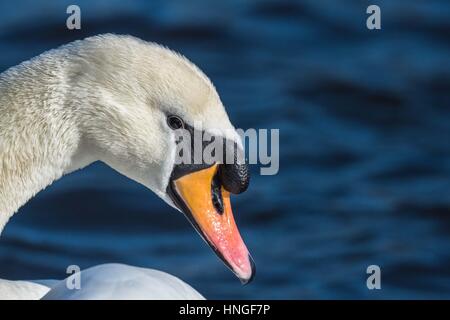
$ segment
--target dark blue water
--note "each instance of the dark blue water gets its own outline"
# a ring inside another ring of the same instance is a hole
[[[182,216],[163,203],[152,193],[100,163],[60,180],[27,204],[8,224],[0,240],[0,277],[14,279],[41,278],[64,278],[66,265],[77,264],[84,268],[106,262],[120,262],[164,270],[185,280],[209,298],[286,298],[290,299],[333,298],[450,298],[450,3],[445,0],[411,1],[376,1],[382,9],[382,31],[368,31],[365,26],[367,1],[228,1],[222,4],[205,0],[169,1],[17,1],[0,4],[0,70],[69,41],[104,32],[126,33],[164,44],[185,54],[205,71],[216,85],[234,124],[242,128],[280,128],[280,173],[275,176],[259,176],[255,166],[250,189],[244,194],[233,198],[235,214],[242,233],[256,261],[258,272],[254,282],[244,288],[203,243]],[[66,6],[78,2],[82,11],[82,31],[65,30]],[[369,291],[366,286],[366,267],[372,264],[381,266],[382,290]]]

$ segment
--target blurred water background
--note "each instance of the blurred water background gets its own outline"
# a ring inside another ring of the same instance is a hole
[[[183,53],[204,70],[216,85],[233,123],[240,128],[280,128],[280,173],[274,176],[260,176],[254,166],[251,188],[246,193],[233,198],[235,214],[243,236],[256,261],[258,272],[253,284],[243,287],[200,239],[182,215],[167,206],[148,190],[99,163],[65,177],[34,198],[10,221],[0,239],[0,279],[65,278],[65,267],[74,263],[84,268],[105,262],[119,262],[163,270],[184,279],[209,298],[315,299],[450,298],[450,2],[445,0],[327,1],[206,1],[20,1],[0,2],[0,71],[49,49],[76,39],[107,32],[126,34],[161,43]],[[382,14],[382,31],[369,31],[366,27],[366,9],[369,4],[379,4]],[[82,30],[66,30],[66,8],[70,3],[81,6]],[[382,289],[369,291],[366,286],[366,267],[372,264],[380,265],[382,274]]]

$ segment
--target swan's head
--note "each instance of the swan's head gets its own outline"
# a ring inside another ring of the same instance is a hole
[[[132,179],[148,187],[168,203],[183,212],[198,232],[232,271],[245,283],[252,279],[254,272],[254,264],[235,224],[230,203],[230,193],[244,192],[248,185],[248,171],[246,165],[197,162],[193,163],[179,163],[180,139],[178,128],[184,128],[186,132],[208,134],[224,141],[238,149],[242,149],[242,143],[232,124],[212,83],[201,71],[185,58],[163,47],[130,37],[107,35],[90,38],[74,43],[69,49],[73,54],[73,66],[69,75],[72,91],[73,106],[78,112],[78,119],[84,146],[100,160]],[[194,151],[196,141],[191,134],[192,158],[199,149]],[[200,152],[209,144],[200,142]]]

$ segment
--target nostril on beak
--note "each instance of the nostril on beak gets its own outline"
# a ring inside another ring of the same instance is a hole
[[[215,208],[220,215],[224,214],[223,196],[222,198],[221,185],[220,178],[218,173],[217,172],[212,180],[211,190],[212,194],[212,202]]]

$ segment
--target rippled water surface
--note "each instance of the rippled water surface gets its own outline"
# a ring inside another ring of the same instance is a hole
[[[64,278],[66,265],[77,264],[84,268],[106,262],[120,262],[164,270],[185,280],[209,298],[287,298],[291,299],[332,298],[450,298],[450,2],[443,0],[421,1],[377,1],[382,9],[382,31],[371,32],[365,28],[367,1],[228,1],[221,4],[204,0],[168,1],[78,1],[82,11],[82,31],[66,31],[65,25],[67,1],[17,1],[0,3],[0,71],[45,51],[75,39],[104,32],[126,33],[164,44],[185,54],[205,71],[216,85],[233,123],[240,128],[280,128],[280,173],[275,176],[259,176],[256,166],[249,191],[233,199],[236,218],[257,265],[257,278],[244,288],[203,243],[182,215],[167,206],[149,191],[99,163],[63,178],[28,203],[8,224],[0,240],[0,277],[9,279]],[[369,291],[366,286],[366,267],[372,264],[380,265],[382,273],[382,291]]]

